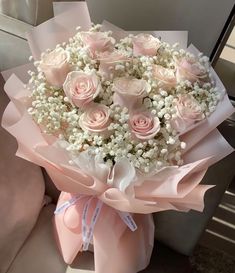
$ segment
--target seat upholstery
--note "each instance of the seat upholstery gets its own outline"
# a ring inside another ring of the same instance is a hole
[[[52,220],[53,212],[55,208],[55,205],[48,205],[42,209],[36,225],[18,254],[15,259],[14,262],[9,269],[7,273],[66,273],[66,266],[59,252],[54,238]]]
[[[12,262],[28,236],[35,224],[42,206],[44,193],[44,182],[41,170],[38,166],[32,164],[22,159],[15,156],[15,152],[17,148],[16,140],[1,127],[0,128],[0,171],[1,175],[0,180],[0,217],[1,221],[0,234],[0,272],[5,273],[7,269]],[[3,91],[3,79],[0,75],[0,118],[8,102],[8,98]]]
[[[27,63],[30,55],[30,50],[27,42],[25,36],[25,32],[29,31],[33,27],[20,21],[4,15],[0,14],[0,71],[3,71],[9,68],[23,64]]]
[[[53,13],[52,4],[53,0],[29,0],[31,1],[24,0],[18,1],[20,0],[0,0],[0,13],[2,13],[14,18],[27,23],[31,25],[37,25],[52,17]]]

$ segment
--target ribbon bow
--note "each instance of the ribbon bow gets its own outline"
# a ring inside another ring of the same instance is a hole
[[[95,273],[132,273],[144,269],[149,262],[153,246],[154,236],[154,225],[151,214],[137,214],[131,215],[130,213],[117,210],[107,205],[95,196],[83,195],[73,195],[69,193],[62,192],[59,198],[54,219],[57,242],[62,255],[67,264],[71,264],[79,252],[88,250],[89,244],[92,243],[94,251]]]
[[[71,198],[57,207],[54,213],[56,215],[64,212],[64,217],[67,209],[83,199],[86,199],[83,210],[82,215],[82,228],[83,250],[87,251],[90,243],[91,243],[94,231],[95,225],[100,214],[103,205],[102,201],[98,199],[95,207],[93,210],[92,216],[90,222],[90,224],[88,224],[88,212],[90,208],[92,200],[96,199],[94,196],[88,197],[85,195],[78,195],[80,196],[75,196]],[[129,228],[133,233],[136,229],[137,231],[137,226],[130,213],[126,212],[117,211],[118,214],[122,220]]]

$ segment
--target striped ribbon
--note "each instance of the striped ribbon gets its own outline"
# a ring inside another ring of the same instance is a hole
[[[92,201],[96,197],[90,197],[85,203],[83,210],[82,217],[82,229],[83,249],[84,251],[88,250],[89,244],[90,244],[93,237],[94,229],[100,213],[102,209],[103,204],[104,203],[100,200],[99,199],[94,210],[92,216],[90,223],[90,226],[87,222],[88,218],[88,212]],[[74,205],[82,199],[87,198],[87,196],[85,195],[80,195],[78,196],[73,197],[59,206],[58,206],[54,212],[55,215],[60,214],[73,205]],[[117,211],[117,212],[122,220],[128,227],[130,230],[134,232],[137,228],[137,226],[135,222],[130,213],[126,212]]]

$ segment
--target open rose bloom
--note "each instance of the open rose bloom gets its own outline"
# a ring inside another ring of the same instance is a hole
[[[206,65],[205,58],[197,59],[198,52],[192,45],[175,61],[174,49],[166,54],[172,54],[172,63],[168,64],[160,62],[157,56],[170,48],[165,46],[165,42],[151,35],[132,35],[125,39],[130,34],[108,24],[112,34],[100,31],[97,26],[92,28],[87,8],[82,2],[80,9],[67,11],[32,30],[28,35],[29,44],[34,58],[37,62],[36,69],[32,64],[29,83],[23,66],[19,76],[16,72],[6,80],[5,90],[11,100],[3,115],[2,126],[18,140],[17,155],[45,168],[56,186],[61,192],[54,218],[55,238],[65,262],[71,264],[80,251],[88,250],[89,243],[93,245],[95,265],[95,273],[134,273],[142,270],[149,264],[154,242],[154,225],[151,213],[167,210],[188,211],[192,209],[203,212],[205,192],[214,185],[199,185],[209,166],[231,153],[233,149],[215,128],[234,112],[223,85],[212,68]],[[77,25],[81,25],[81,30],[76,31]]]

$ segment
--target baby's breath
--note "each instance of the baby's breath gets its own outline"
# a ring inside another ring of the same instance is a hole
[[[153,76],[153,66],[158,65],[168,69],[170,73],[176,74],[176,62],[182,58],[195,59],[195,56],[182,49],[178,49],[178,43],[172,46],[165,42],[161,42],[156,56],[135,56],[133,52],[132,39],[133,35],[129,35],[114,44],[115,49],[128,60],[115,64],[114,70],[116,74],[107,79],[99,73],[99,67],[100,61],[96,58],[92,57],[87,46],[82,43],[81,34],[78,27],[78,33],[67,42],[56,46],[56,48],[63,48],[69,57],[68,61],[72,71],[82,71],[88,73],[95,72],[101,83],[102,88],[94,102],[109,106],[111,122],[108,127],[109,134],[105,137],[101,134],[93,134],[83,130],[79,125],[79,120],[84,110],[74,106],[65,94],[63,88],[55,88],[48,84],[44,75],[40,68],[40,61],[35,62],[36,72],[29,71],[30,79],[28,87],[31,91],[31,104],[27,111],[44,132],[58,137],[62,146],[74,156],[88,149],[95,155],[101,155],[104,161],[110,166],[124,157],[129,159],[135,168],[143,172],[149,172],[170,165],[183,165],[182,156],[187,144],[181,141],[179,135],[172,127],[171,120],[176,117],[176,109],[173,102],[182,94],[189,94],[196,100],[205,116],[209,116],[215,109],[220,97],[218,90],[214,86],[213,79],[210,73],[210,67],[207,58],[201,54],[196,57],[199,64],[207,72],[208,80],[203,83],[184,80],[177,82],[174,87],[165,88],[158,79]],[[113,104],[113,78],[123,76],[146,80],[150,87],[147,96],[143,98],[143,106],[154,116],[160,119],[160,130],[156,136],[145,141],[141,141],[134,138],[130,128],[129,121],[130,114],[127,108]],[[93,25],[90,32],[100,32],[101,25]],[[112,32],[105,32],[107,37],[111,37]],[[51,51],[49,48],[42,56]]]

